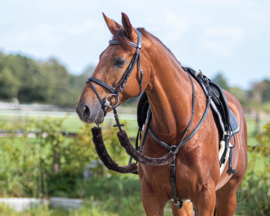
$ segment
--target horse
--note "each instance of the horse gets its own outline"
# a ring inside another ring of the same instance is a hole
[[[159,39],[148,32],[143,28],[134,28],[126,14],[122,12],[122,25],[109,18],[103,13],[104,20],[113,37],[118,43],[109,45],[99,56],[99,62],[92,76],[94,78],[102,81],[103,85],[97,82],[93,83],[87,82],[77,103],[76,110],[81,120],[87,123],[101,124],[104,120],[105,114],[113,109],[108,106],[104,108],[102,104],[111,92],[104,87],[104,83],[113,86],[122,81],[123,76],[138,49],[130,45],[130,42],[136,44],[138,40],[138,30],[142,35],[142,43],[140,49],[140,65],[136,63],[125,84],[125,89],[121,89],[118,101],[113,96],[109,101],[120,105],[130,98],[137,96],[142,90],[146,92],[151,109],[152,115],[149,125],[158,138],[171,146],[176,145],[181,141],[185,133],[192,114],[192,93],[191,78],[193,82],[196,95],[196,103],[193,116],[193,121],[187,134],[191,133],[199,123],[203,115],[207,105],[206,97],[200,85],[184,71],[180,63],[173,54]],[[176,190],[178,198],[192,202],[184,202],[182,209],[178,209],[171,201],[173,216],[193,215],[193,206],[198,216],[214,215],[221,216],[233,216],[236,206],[236,193],[244,177],[247,166],[247,127],[241,104],[232,94],[224,90],[229,105],[237,120],[240,130],[230,142],[235,145],[232,163],[232,168],[237,169],[237,173],[229,175],[224,171],[220,175],[219,158],[219,145],[220,137],[211,108],[201,127],[193,137],[177,152],[175,161],[176,177]],[[164,207],[168,201],[172,200],[173,196],[170,174],[171,170],[170,164],[159,166],[151,166],[139,163],[138,172],[141,183],[141,196],[144,209],[148,216],[156,215],[160,216],[164,215]],[[142,154],[152,158],[159,158],[168,153],[167,149],[160,145],[148,134],[145,141],[145,145]],[[141,67],[144,73],[138,73]],[[118,85],[117,89],[122,88]],[[226,167],[228,168],[228,161]]]

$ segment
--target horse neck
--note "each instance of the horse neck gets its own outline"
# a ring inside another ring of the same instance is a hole
[[[179,136],[183,135],[187,127],[192,111],[192,87],[191,82],[186,72],[182,68],[180,64],[170,51],[162,45],[159,45],[157,49],[159,54],[153,53],[152,54],[153,63],[152,61],[153,68],[151,68],[151,77],[149,87],[146,91],[151,108],[152,114],[151,127],[153,131],[157,133],[158,137],[165,140],[169,143],[174,144],[179,141]]]

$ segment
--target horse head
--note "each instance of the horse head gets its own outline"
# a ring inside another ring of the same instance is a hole
[[[149,74],[150,68],[147,64],[147,55],[144,55],[145,51],[149,45],[149,41],[144,37],[142,47],[137,47],[139,38],[137,30],[135,30],[126,14],[122,13],[122,22],[123,26],[109,18],[103,13],[104,19],[109,29],[113,36],[113,42],[99,55],[99,62],[91,78],[90,77],[84,88],[76,106],[76,110],[81,120],[87,123],[94,123],[98,124],[102,123],[107,112],[111,111],[113,105],[120,105],[130,98],[139,95],[141,91],[145,89],[150,77]],[[140,52],[136,60],[133,59],[138,51],[143,53],[141,60],[140,59]],[[140,73],[140,66],[144,69],[144,78],[142,83],[142,73]],[[128,69],[130,72],[124,85],[126,73]]]

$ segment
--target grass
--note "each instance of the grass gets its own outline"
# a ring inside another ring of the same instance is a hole
[[[86,204],[79,209],[73,209],[67,210],[59,208],[57,209],[53,209],[51,208],[47,205],[42,205],[36,208],[34,208],[22,211],[23,212],[18,212],[13,209],[6,206],[2,204],[1,206],[0,204],[0,216],[124,216],[128,215],[137,216],[141,216],[145,215],[145,213],[137,210],[135,211],[126,211],[123,213],[116,213],[104,210],[104,207],[101,205],[96,205]],[[166,216],[172,216],[172,215],[171,211],[165,211],[164,214]]]
[[[119,214],[108,212],[103,209],[102,206],[96,206],[92,205],[84,206],[82,208],[74,210],[73,209],[69,210],[61,209],[52,209],[47,205],[42,205],[36,208],[32,208],[21,212],[18,212],[11,208],[2,204],[0,206],[0,216],[118,216]]]
[[[143,207],[141,200],[140,180],[136,176],[132,175],[120,175],[122,176],[103,177],[95,178],[87,180],[81,180],[76,182],[75,191],[84,191],[84,202],[83,206],[79,209],[68,210],[60,209],[53,209],[46,205],[40,206],[37,208],[23,211],[19,213],[8,207],[0,203],[0,216],[17,216],[21,215],[26,216],[92,216],[124,216],[129,215],[138,216],[145,215]],[[165,216],[170,216],[173,214],[169,211],[169,204],[168,204],[165,212]]]
[[[40,121],[44,118],[43,117],[39,117],[19,116],[0,116],[0,124],[6,124],[4,125],[11,126],[15,124],[13,123],[26,123],[31,120],[29,119],[33,119],[36,121]],[[79,132],[84,125],[86,123],[84,123],[77,117],[76,117],[71,116],[66,118],[64,122],[64,129],[65,131],[74,132]],[[248,145],[256,145],[256,140],[254,136],[255,131],[256,127],[255,121],[251,119],[246,119],[247,123],[248,137]],[[135,120],[122,120],[123,123],[123,121],[128,125],[124,127],[130,137],[135,137],[137,133],[137,121]],[[112,127],[115,123],[113,119],[106,119],[106,117],[104,122],[101,126],[105,128]],[[268,121],[262,120],[260,126],[264,125]]]
[[[0,116],[0,125],[4,124],[7,126],[12,126],[15,124],[25,124],[31,120],[32,119],[36,121],[40,121],[45,117],[39,117],[19,116]],[[86,123],[84,123],[77,117],[68,116],[65,120],[63,124],[64,128],[65,131],[74,132],[79,132],[84,125]],[[137,121],[135,120],[122,120],[122,122],[120,117],[121,124],[123,121],[127,126],[124,127],[127,132],[129,136],[134,137],[137,135]],[[104,122],[101,126],[105,128],[112,127],[115,123],[116,122],[112,119],[106,119],[106,117]],[[53,117],[56,118],[58,117]]]

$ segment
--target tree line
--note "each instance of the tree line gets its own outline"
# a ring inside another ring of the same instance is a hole
[[[245,109],[252,109],[257,111],[261,111],[270,112],[270,79],[264,79],[261,81],[257,82],[253,82],[248,90],[245,90],[238,87],[233,86],[229,86],[229,85],[224,75],[224,73],[220,72],[212,79],[212,81],[217,83],[218,84],[224,89],[228,91],[234,95]]]
[[[5,55],[4,53],[0,53],[0,100],[5,101],[10,101],[16,97],[20,103],[31,103],[54,104],[62,107],[71,106],[75,106],[76,103],[85,84],[86,79],[92,74],[95,68],[94,66],[89,66],[80,76],[69,74],[66,68],[55,59],[53,57],[47,61],[38,61],[31,58],[20,55]]]
[[[95,66],[91,65],[87,67],[81,75],[73,75],[69,73],[65,66],[60,63],[57,59],[51,58],[46,61],[38,61],[28,57],[20,55],[15,55],[11,54],[7,55],[0,51],[0,101],[12,101],[15,97],[21,103],[32,103],[53,104],[62,107],[74,107],[81,93],[87,79],[91,76],[95,69]],[[238,87],[229,86],[223,72],[219,72],[212,80],[220,85],[224,89],[232,93],[241,103],[245,107],[252,107],[258,109],[262,109],[266,111],[270,111],[270,79],[265,79],[259,82],[253,83],[249,90],[245,90]],[[129,101],[125,104],[134,104],[137,100],[135,99]]]

